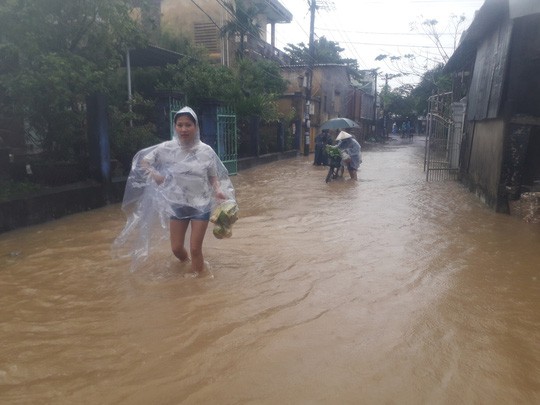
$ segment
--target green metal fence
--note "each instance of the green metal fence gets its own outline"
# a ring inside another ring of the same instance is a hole
[[[231,175],[237,174],[238,170],[237,160],[238,162],[237,148],[238,144],[237,139],[237,131],[236,116],[231,108],[225,107],[218,107],[217,112],[217,149],[218,155]]]
[[[175,126],[173,121],[175,113],[182,108],[185,104],[185,102],[176,98],[175,98],[170,97],[169,100],[170,122],[170,133],[171,139],[173,139],[175,134]]]

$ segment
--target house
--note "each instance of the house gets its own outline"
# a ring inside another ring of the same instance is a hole
[[[145,29],[150,44],[159,43],[160,36],[175,38],[187,41],[205,50],[211,61],[231,68],[237,63],[239,54],[252,60],[263,59],[275,61],[279,64],[288,63],[289,57],[275,47],[276,25],[282,23],[290,23],[293,15],[277,0],[199,0],[195,1],[159,0],[137,0],[140,4],[132,13]],[[172,116],[179,103],[185,103],[182,89],[172,92],[162,91],[156,94],[156,104],[161,127],[169,127],[161,130],[163,134],[173,133]],[[204,133],[208,139],[203,139],[214,146],[216,137],[218,112],[225,108],[219,100],[209,100],[197,108]],[[162,60],[166,62],[178,56],[175,52],[150,45],[144,48],[128,51],[132,62],[135,54],[140,56],[139,60],[157,65]],[[240,153],[259,154],[259,133],[255,130],[252,142],[242,141]],[[149,64],[140,63],[133,66],[145,66]]]
[[[370,133],[373,124],[375,95],[370,91],[374,91],[374,86],[368,86],[353,79],[347,65],[337,64],[321,64],[313,66],[313,77],[311,85],[311,99],[309,105],[310,125],[309,138],[310,151],[314,151],[314,137],[320,132],[319,128],[326,121],[332,118],[341,117],[349,118],[361,124],[361,129],[350,130],[359,141],[363,141]],[[295,134],[297,142],[296,148],[303,150],[305,143],[301,138],[304,117],[307,111],[306,94],[305,90],[307,86],[306,79],[307,65],[287,65],[281,67],[281,74],[289,83],[288,89],[281,97],[279,110],[285,115],[292,110],[295,114],[295,119],[291,131]]]
[[[236,4],[235,0],[203,0],[191,1],[161,0],[161,29],[176,36],[180,35],[191,40],[196,45],[201,46],[207,49],[211,59],[226,66],[230,66],[235,63],[235,56],[240,48],[240,41],[243,41],[244,53],[253,58],[263,58],[276,60],[280,63],[285,63],[289,57],[275,47],[276,24],[292,22],[292,14],[277,0],[237,0],[254,12],[252,23],[260,28],[258,36],[248,35],[241,39],[239,35],[233,35],[221,36],[221,29],[229,22],[234,21],[235,16],[228,6]],[[246,22],[239,20],[240,26],[247,29]],[[269,36],[267,32],[267,25],[270,29]]]
[[[522,210],[524,200],[539,202],[534,193],[540,192],[540,74],[540,2],[536,0],[487,0],[477,12],[470,27],[463,35],[460,44],[445,67],[445,71],[453,73],[455,78],[454,100],[463,99],[466,103],[465,115],[459,160],[460,179],[487,204],[497,211],[511,214]]]
[[[156,4],[160,3],[161,15],[159,25],[161,32],[168,32],[174,36],[181,36],[206,49],[211,59],[226,66],[234,65],[237,53],[241,48],[245,56],[255,59],[262,58],[274,60],[282,66],[282,75],[289,83],[289,88],[282,98],[279,109],[285,115],[293,109],[296,113],[293,128],[289,129],[295,136],[295,149],[302,149],[304,142],[300,142],[306,112],[305,97],[306,66],[290,66],[290,57],[275,47],[276,24],[292,22],[292,14],[277,0],[203,0],[178,2],[174,0],[155,0]],[[311,151],[313,148],[313,140],[321,124],[328,119],[336,117],[349,117],[363,125],[356,135],[361,141],[373,130],[375,87],[373,83],[358,82],[353,79],[345,65],[320,65],[315,67],[313,72],[310,114],[311,123],[310,138]],[[247,34],[242,39],[240,34],[226,36],[222,35],[223,27],[239,18],[240,28],[248,25],[229,6],[243,3],[245,8],[253,12],[251,23],[261,28],[258,35]],[[140,18],[147,25],[152,18]],[[302,84],[298,84],[299,77],[304,78]]]

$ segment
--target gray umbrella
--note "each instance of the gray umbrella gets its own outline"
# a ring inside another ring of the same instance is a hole
[[[322,125],[320,129],[322,130],[327,129],[336,129],[355,128],[359,128],[360,126],[359,124],[352,120],[347,118],[334,118],[327,121]]]

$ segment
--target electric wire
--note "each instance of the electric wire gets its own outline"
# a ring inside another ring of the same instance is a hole
[[[400,33],[381,31],[383,32],[363,31],[351,30],[341,26],[336,13],[329,12],[323,16],[320,9],[317,9],[315,23],[315,39],[318,40],[323,36],[328,38],[342,48],[345,48],[348,53],[347,58],[356,59],[359,68],[367,67],[371,64],[365,62],[363,56],[359,54],[358,49],[363,46],[372,47],[382,47],[380,50],[381,54],[389,54],[386,48],[397,48],[397,53],[401,48],[412,49],[423,49],[425,50],[436,49],[436,46],[430,45],[397,43],[393,42],[383,42],[357,41],[350,38],[351,34],[355,35],[360,34],[381,36],[398,35],[402,38],[407,37],[428,38],[428,33]],[[291,42],[289,38],[285,41],[277,28],[274,39],[277,49],[285,49],[290,45],[296,45],[302,43],[309,45],[309,40]],[[292,23],[309,39],[309,34],[306,30],[300,19],[293,14],[293,18]],[[233,4],[222,0],[216,0],[219,5],[223,8],[230,18],[235,19],[235,15],[226,4]],[[305,0],[305,11],[303,18],[310,14],[310,1],[317,1],[315,0]],[[204,10],[195,0],[190,0],[216,25],[217,25]],[[307,52],[306,57],[306,64],[315,62]],[[381,62],[392,71],[396,68],[389,66],[387,59]],[[235,21],[243,29],[247,31],[247,27],[237,20]],[[475,4],[479,0],[464,0],[466,2]],[[443,0],[438,3],[452,3],[452,1]],[[332,23],[329,28],[327,22],[330,17]],[[325,20],[325,24],[320,24],[320,20]],[[431,60],[428,53],[426,60]],[[454,47],[443,47],[450,50]],[[442,35],[451,35],[445,33]],[[322,33],[326,35],[319,35]]]

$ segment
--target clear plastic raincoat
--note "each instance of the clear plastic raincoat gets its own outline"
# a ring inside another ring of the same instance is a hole
[[[197,129],[194,141],[187,143],[182,142],[176,134],[173,139],[141,150],[134,157],[126,185],[122,208],[128,218],[124,228],[113,244],[113,251],[120,256],[129,256],[133,259],[132,270],[136,269],[149,255],[152,248],[169,237],[169,222],[171,218],[180,219],[211,213],[224,200],[215,198],[216,187],[226,196],[226,200],[236,203],[234,189],[226,168],[212,148],[201,141],[197,116],[191,108],[185,106],[175,114],[189,113],[195,120]]]
[[[351,134],[341,131],[336,138],[338,142],[336,146],[340,151],[344,160],[350,158],[349,168],[357,170],[362,162],[361,155],[361,145],[353,138]]]

